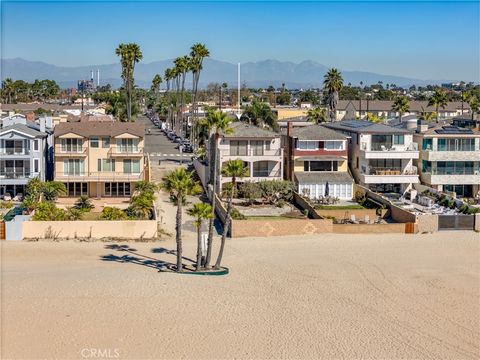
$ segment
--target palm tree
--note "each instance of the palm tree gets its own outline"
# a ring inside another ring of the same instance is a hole
[[[2,96],[7,104],[11,103],[13,98],[15,95],[15,88],[13,80],[10,78],[6,78],[6,79],[2,81]]]
[[[94,206],[92,202],[89,198],[89,197],[85,195],[81,195],[79,199],[77,201],[74,206],[74,208],[79,210],[88,212],[89,211],[94,208]]]
[[[392,105],[392,111],[398,112],[399,116],[400,122],[402,121],[402,117],[405,112],[409,111],[410,108],[409,101],[405,96],[398,96],[400,97],[396,97]]]
[[[448,101],[448,99],[447,94],[441,89],[436,89],[434,93],[430,98],[428,102],[428,106],[435,106],[436,117],[436,121],[438,124],[439,107],[443,108],[444,110],[447,105]]]
[[[181,125],[183,129],[183,111],[185,99],[185,85],[186,75],[188,71],[190,71],[190,56],[183,56],[175,59],[174,61],[175,67],[177,71],[178,82],[180,85],[176,92],[180,91],[180,106],[177,110],[179,118],[177,125]]]
[[[209,219],[213,218],[212,212],[211,205],[204,203],[195,203],[193,207],[187,210],[187,214],[195,218],[194,224],[197,229],[197,254],[196,271],[200,270],[202,265],[201,246],[201,232],[202,224],[204,219]]]
[[[429,112],[425,110],[423,106],[422,105],[422,110],[420,113],[419,120],[422,120],[430,122],[431,121],[436,117],[436,113],[434,112]]]
[[[158,95],[160,91],[160,86],[163,81],[163,80],[161,76],[162,75],[156,74],[152,80],[152,82],[151,89],[154,94],[156,99],[158,98]]]
[[[275,114],[268,105],[262,102],[253,101],[251,105],[247,106],[244,111],[241,118],[242,121],[246,121],[260,127],[268,126],[274,130],[278,129],[277,119]]]
[[[326,109],[324,108],[316,107],[308,110],[307,115],[307,119],[309,122],[313,122],[314,124],[318,124],[324,122],[326,122],[328,117],[327,116]]]
[[[471,109],[471,112],[472,120],[474,120],[475,114],[479,112],[480,108],[480,104],[479,99],[475,96],[471,96],[469,100],[469,105]]]
[[[192,109],[193,118],[192,125],[192,129],[195,129],[194,125],[196,122],[196,117],[197,111],[196,107],[197,103],[197,99],[198,85],[200,77],[201,70],[203,69],[203,60],[210,55],[209,51],[205,45],[200,43],[195,43],[197,44],[192,45],[190,55],[191,60],[190,65],[190,69],[192,72],[192,90],[193,94]],[[191,137],[191,141],[195,140],[192,130]]]
[[[42,188],[41,190],[45,200],[48,201],[54,201],[61,195],[67,194],[66,193],[66,189],[65,184],[59,181],[48,181],[42,184]]]
[[[209,141],[210,147],[209,166],[211,170],[210,174],[213,181],[212,208],[212,217],[209,221],[209,223],[207,253],[205,263],[205,267],[209,266],[211,258],[211,254],[213,239],[213,230],[215,211],[215,195],[217,191],[218,173],[218,166],[217,151],[216,147],[221,134],[228,134],[232,132],[230,125],[232,121],[231,117],[218,110],[216,111],[210,111],[205,120],[205,125],[209,130]]]
[[[167,88],[166,91],[168,92],[170,89],[171,81],[172,81],[174,77],[174,73],[173,69],[169,68],[166,68],[164,72],[164,76],[166,83]]]
[[[138,44],[134,43],[130,43],[126,44],[122,43],[117,48],[115,51],[116,55],[120,57],[120,60],[122,68],[122,78],[124,82],[125,98],[126,102],[127,118],[128,121],[132,121],[132,100],[134,88],[134,72],[135,64],[142,60],[143,55]]]
[[[158,185],[152,182],[146,181],[139,181],[135,183],[135,194],[137,195],[143,193],[149,192],[153,193],[158,190]]]
[[[223,165],[222,170],[222,174],[226,177],[231,177],[231,185],[230,194],[227,207],[227,215],[225,221],[224,229],[222,235],[220,248],[216,263],[214,267],[215,269],[219,269],[221,264],[227,234],[229,230],[231,221],[232,202],[235,189],[236,183],[237,178],[242,178],[248,176],[249,172],[248,168],[241,159],[237,159],[233,160],[230,160]]]
[[[323,87],[326,89],[328,93],[327,100],[329,108],[329,112],[330,120],[334,121],[336,117],[336,109],[338,101],[339,96],[339,92],[343,86],[343,79],[340,72],[335,68],[331,68],[324,77]]]
[[[176,268],[178,272],[183,271],[182,260],[182,237],[181,233],[182,213],[182,208],[185,204],[187,195],[195,194],[201,191],[198,183],[194,181],[192,173],[188,172],[182,167],[171,171],[167,174],[163,180],[163,188],[170,193],[171,201],[177,206],[176,221],[176,233],[177,255],[177,264]]]

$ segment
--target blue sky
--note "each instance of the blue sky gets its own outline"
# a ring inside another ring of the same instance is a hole
[[[272,59],[297,62],[311,60],[348,70],[359,70],[424,79],[461,79],[479,82],[480,78],[480,6],[478,1],[460,2],[435,1],[421,2],[394,1],[352,2],[273,2],[199,2],[129,2],[125,1],[83,2],[50,1],[46,2],[7,1],[2,0],[2,58],[17,57],[68,66],[112,63],[118,61],[113,51],[120,42],[138,42],[142,48],[145,62],[171,58],[186,53],[193,42],[204,42],[210,50],[212,58],[232,62],[242,62]]]

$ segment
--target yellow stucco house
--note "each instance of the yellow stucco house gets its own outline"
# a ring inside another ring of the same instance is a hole
[[[55,127],[54,132],[55,143],[54,148],[54,172],[55,180],[65,183],[68,196],[77,197],[84,195],[91,197],[131,197],[135,182],[142,180],[149,180],[149,165],[148,158],[144,152],[144,126],[140,124],[115,122],[89,121],[88,122],[60,123]]]

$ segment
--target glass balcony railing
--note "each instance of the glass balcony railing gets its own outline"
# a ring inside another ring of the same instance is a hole
[[[30,150],[26,148],[20,148],[22,149],[16,148],[0,148],[0,155],[28,155],[30,154]]]

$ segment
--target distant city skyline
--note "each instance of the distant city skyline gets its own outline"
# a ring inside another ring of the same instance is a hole
[[[145,63],[173,58],[187,53],[194,42],[206,43],[213,59],[236,63],[252,62],[270,59],[295,62],[310,60],[342,69],[364,71],[425,79],[452,79],[478,82],[480,78],[480,3],[475,1],[465,2],[179,2],[64,2],[60,1],[46,2],[2,1],[2,58],[22,58],[62,66],[75,66],[116,63],[115,48],[120,42],[137,42],[142,48]]]

